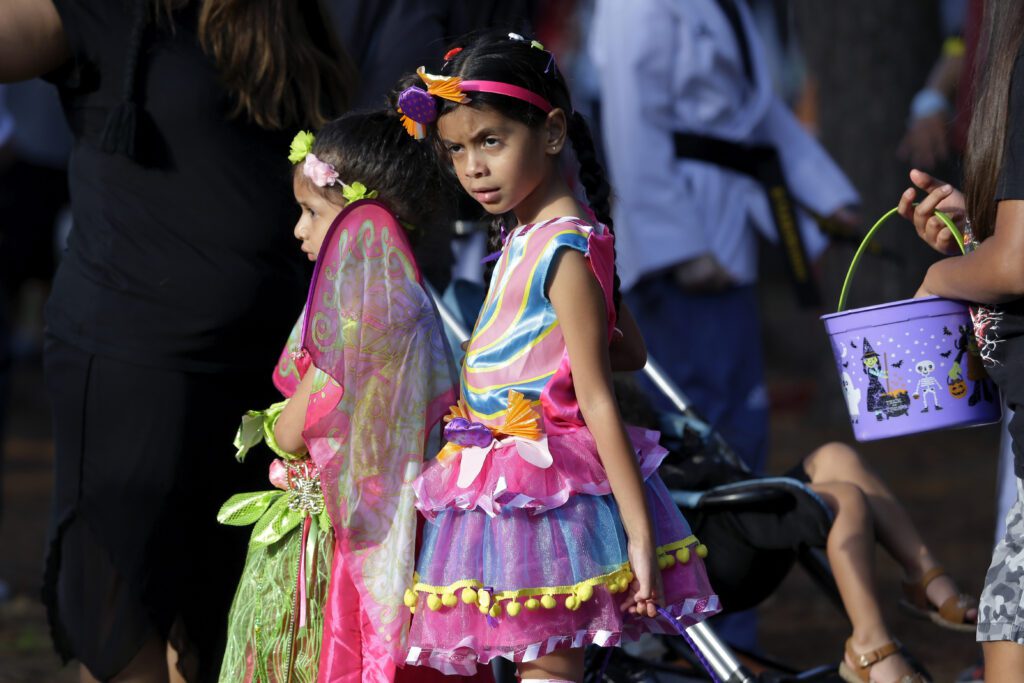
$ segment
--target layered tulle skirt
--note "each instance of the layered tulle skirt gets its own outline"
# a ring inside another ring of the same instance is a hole
[[[408,664],[428,665],[450,674],[472,674],[478,665],[500,655],[517,662],[530,661],[558,649],[594,644],[612,646],[646,632],[676,633],[667,619],[640,617],[621,612],[622,594],[632,578],[622,521],[588,429],[583,428],[569,434],[548,436],[545,443],[552,456],[552,466],[538,469],[519,456],[514,443],[494,448],[471,487],[457,487],[457,463],[432,463],[415,483],[420,508],[428,518],[414,584],[405,600],[414,611]],[[708,551],[693,534],[655,471],[666,453],[657,443],[657,432],[631,428],[630,435],[637,450],[654,527],[666,609],[684,627],[720,611],[701,559]]]

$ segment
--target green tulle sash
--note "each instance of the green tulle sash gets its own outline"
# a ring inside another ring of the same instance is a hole
[[[235,495],[224,504],[218,514],[220,523],[236,526],[253,525],[246,562],[229,616],[228,639],[220,676],[220,682],[303,683],[316,681],[323,630],[323,610],[328,594],[333,555],[334,537],[315,469],[306,457],[281,451],[273,440],[273,425],[284,406],[282,402],[265,411],[250,411],[244,418],[235,443],[240,461],[252,447],[263,440],[282,458],[271,470],[288,490],[277,489]]]

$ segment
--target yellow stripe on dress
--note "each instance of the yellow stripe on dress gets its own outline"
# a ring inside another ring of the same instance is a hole
[[[508,325],[508,329],[512,327],[521,319],[529,301],[537,269],[543,259],[539,257],[545,253],[548,246],[561,235],[572,234],[578,235],[582,231],[578,228],[557,232],[544,244],[532,266],[529,277],[526,281],[526,286],[518,310],[512,320]],[[470,347],[467,353],[467,358],[477,356],[481,353],[501,343],[505,336],[505,332],[495,340],[478,348]],[[473,334],[474,339],[479,336],[495,321],[498,311],[498,307],[495,308],[495,315],[485,328]],[[527,235],[527,240],[531,237],[535,232]],[[503,290],[500,297],[504,296],[505,291]],[[499,308],[501,303],[499,300]]]
[[[498,273],[499,291],[497,298],[494,302],[493,312],[489,319],[479,330],[474,329],[472,333],[473,339],[485,333],[493,323],[497,320],[498,314],[502,307],[504,297],[507,291],[506,287],[500,285],[501,281],[506,278],[510,279],[517,268],[525,262],[521,257],[509,268],[508,265],[512,258],[507,250],[503,250],[500,265],[505,266],[508,271],[502,270]],[[532,234],[527,234],[527,241],[523,246],[524,254],[528,247]],[[484,307],[485,311],[489,302],[485,299]]]
[[[476,365],[472,367],[466,367],[466,372],[475,374],[479,373],[495,371],[504,368],[512,362],[519,359],[542,342],[548,336],[560,325],[556,319],[546,328],[532,341],[507,359],[503,359],[491,364]]]

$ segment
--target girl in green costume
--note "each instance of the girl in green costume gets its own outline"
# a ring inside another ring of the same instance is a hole
[[[452,398],[452,367],[438,319],[423,285],[405,233],[411,224],[421,224],[434,216],[444,190],[430,152],[407,136],[392,111],[348,114],[328,124],[317,136],[300,132],[292,143],[293,189],[302,213],[294,229],[302,249],[316,263],[309,298],[275,369],[274,383],[287,400],[244,416],[235,443],[239,460],[261,440],[277,455],[269,470],[272,490],[234,496],[223,506],[218,519],[228,525],[254,525],[247,562],[232,607],[221,681],[315,681],[357,676],[362,680],[391,681],[405,652],[408,621],[401,602],[413,570],[416,520],[410,483],[419,472],[427,434]]]

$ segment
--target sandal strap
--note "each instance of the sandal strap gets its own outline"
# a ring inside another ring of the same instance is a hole
[[[938,612],[942,619],[955,623],[967,623],[965,620],[966,612],[974,607],[973,600],[970,596],[962,593],[957,595],[951,596],[938,608]]]
[[[917,581],[910,582],[906,581],[902,582],[903,591],[906,598],[911,604],[920,609],[930,609],[931,605],[926,592],[927,586],[933,581],[939,577],[947,574],[946,569],[939,564],[923,574],[921,578]]]
[[[859,653],[853,650],[851,642],[847,640],[847,651],[858,669],[863,670],[867,669],[886,658],[899,651],[899,645],[892,641],[883,645],[876,649],[866,653]]]

